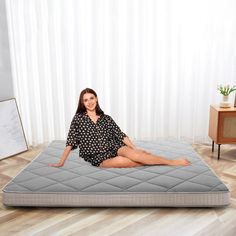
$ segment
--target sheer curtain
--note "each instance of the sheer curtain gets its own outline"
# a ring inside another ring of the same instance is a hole
[[[76,110],[79,95],[82,89],[90,86],[97,92],[100,105],[106,114],[111,115],[125,133],[132,139],[154,140],[160,137],[172,137],[208,141],[209,104],[218,104],[221,98],[216,89],[219,83],[234,84],[236,76],[236,0],[178,0],[69,0],[6,0],[15,96],[17,100],[28,143],[34,145],[56,139],[65,139],[73,116]]]

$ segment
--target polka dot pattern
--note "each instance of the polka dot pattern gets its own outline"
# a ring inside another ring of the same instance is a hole
[[[96,123],[86,114],[76,114],[73,118],[70,127],[66,143],[66,146],[72,146],[72,150],[73,150],[79,147],[80,155],[84,160],[89,162],[95,166],[99,166],[103,160],[117,156],[117,152],[120,147],[125,146],[122,139],[128,135],[124,134],[119,127],[111,117],[111,116],[104,114],[99,117]]]

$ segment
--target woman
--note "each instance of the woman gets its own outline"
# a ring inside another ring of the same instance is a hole
[[[137,149],[126,134],[121,131],[119,127],[109,115],[104,114],[99,105],[97,95],[95,91],[89,88],[87,88],[82,91],[80,95],[78,107],[71,123],[66,143],[66,147],[63,153],[59,163],[48,165],[57,167],[62,166],[69,155],[70,151],[79,147],[79,151],[80,155],[85,161],[89,162],[94,166],[108,168],[127,168],[148,165],[174,165],[186,166],[190,164],[189,160],[183,159],[168,160],[163,157],[157,156],[144,150]]]

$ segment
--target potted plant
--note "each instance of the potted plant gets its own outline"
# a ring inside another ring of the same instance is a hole
[[[231,86],[229,85],[219,85],[217,89],[217,91],[218,89],[223,96],[222,98],[222,102],[220,103],[220,107],[222,107],[226,108],[231,106],[231,104],[229,100],[229,94],[236,90],[236,85]]]

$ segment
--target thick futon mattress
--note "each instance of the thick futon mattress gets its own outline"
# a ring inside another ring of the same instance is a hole
[[[214,207],[225,206],[229,204],[230,194],[226,186],[206,164],[194,150],[190,144],[184,141],[166,139],[155,141],[134,141],[137,147],[151,152],[157,155],[164,156],[170,159],[182,157],[188,158],[191,162],[191,166],[167,166],[163,165],[143,166],[132,168],[108,168],[94,167],[79,157],[79,149],[72,151],[69,156],[63,167],[50,167],[47,163],[54,163],[58,162],[65,147],[65,141],[57,140],[52,142],[14,178],[3,188],[3,203],[8,206],[34,206],[57,207],[71,207],[75,206],[94,207],[157,207],[161,206],[170,207]]]

